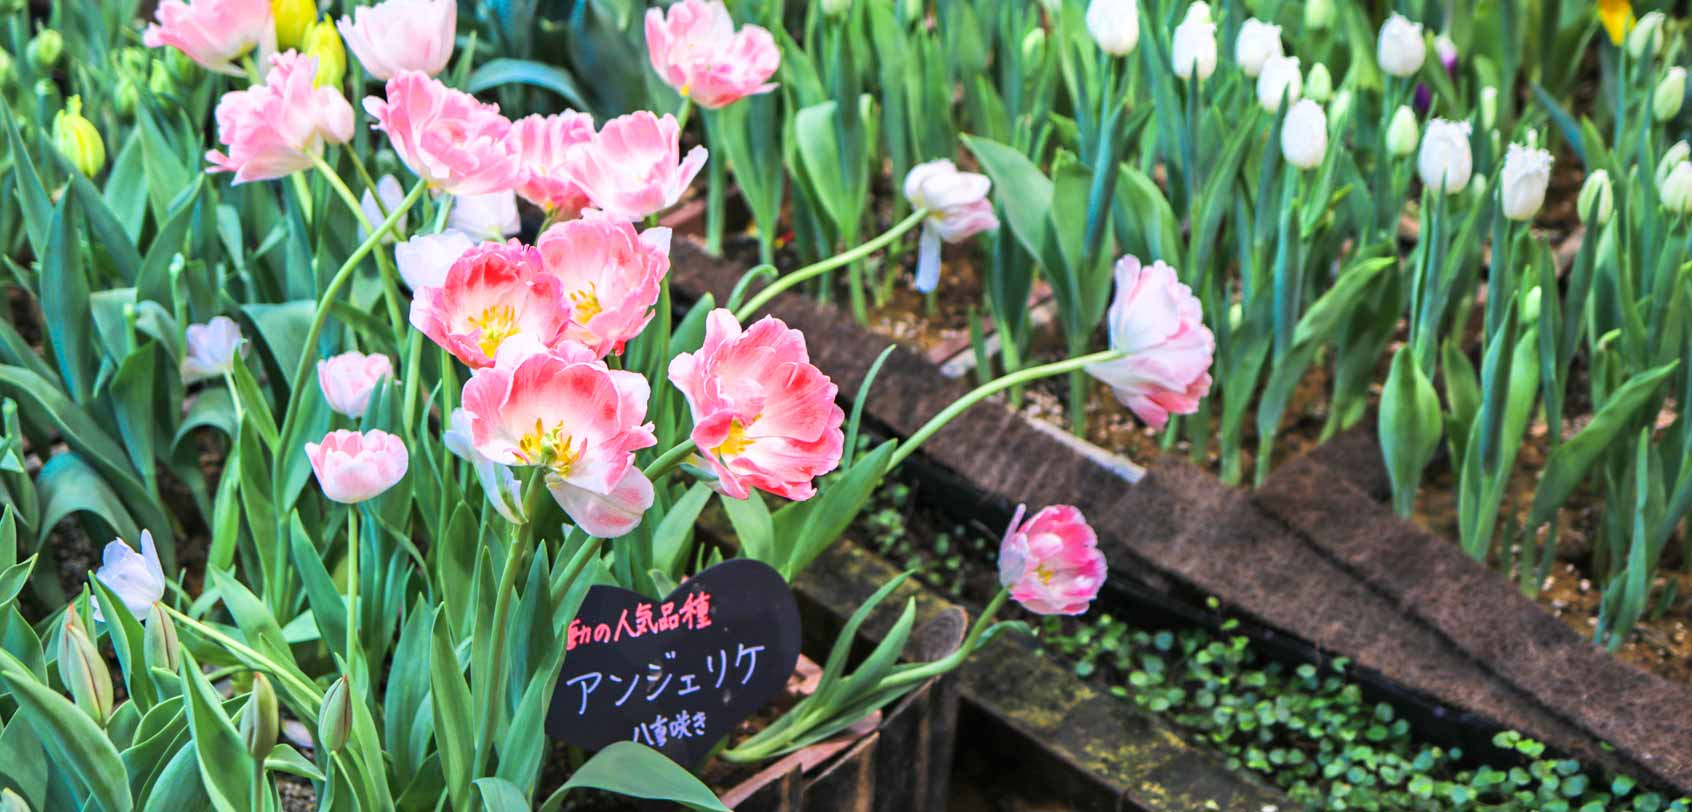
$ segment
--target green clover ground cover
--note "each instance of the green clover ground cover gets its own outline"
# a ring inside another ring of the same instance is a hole
[[[1468,754],[1428,743],[1389,703],[1369,703],[1342,658],[1327,663],[1290,665],[1270,659],[1234,631],[1238,621],[1228,620],[1218,629],[1146,630],[1102,611],[1080,619],[1048,617],[1035,625],[1043,652],[1067,664],[1079,676],[1175,726],[1190,741],[1223,754],[1231,768],[1254,772],[1281,789],[1304,810],[1373,810],[1403,812],[1692,812],[1692,802],[1642,790],[1629,776],[1597,777],[1575,760],[1550,758],[1544,745],[1508,730],[1493,737],[1494,752]],[[998,539],[982,527],[961,524],[917,507],[910,484],[892,481],[883,487],[857,527],[858,537],[897,566],[915,570],[928,586],[955,599],[969,600],[985,581],[990,587]]]

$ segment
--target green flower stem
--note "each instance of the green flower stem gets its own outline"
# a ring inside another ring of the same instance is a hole
[[[384,218],[390,213],[378,194],[377,184],[361,157],[357,149],[349,149],[344,152],[351,158],[355,171],[361,182],[371,194],[377,205],[380,215]],[[395,235],[397,239],[403,235]]]
[[[942,675],[955,669],[971,654],[981,636],[992,624],[995,617],[1005,604],[1009,596],[1008,588],[1001,587],[973,624],[961,646],[947,657],[909,669],[899,671],[884,677],[878,686],[877,691],[920,682],[933,677]]]
[[[403,240],[405,236],[397,225],[397,220],[390,212],[380,228],[373,225],[365,214],[359,200],[331,166],[318,154],[312,154],[314,165],[336,191],[367,235],[390,235],[396,241]],[[399,309],[400,295],[397,282],[397,270],[387,252],[378,250],[375,254],[383,286],[392,333],[396,340],[405,332],[406,322]],[[399,214],[409,209],[409,203],[396,207]],[[377,195],[373,186],[371,192],[373,200]]]
[[[675,468],[689,455],[697,450],[693,440],[688,439],[672,447],[647,466],[643,472],[647,479],[656,483],[657,479],[663,476]]]
[[[436,215],[431,227],[430,233],[439,234],[444,230],[455,201],[456,197],[448,194],[441,201],[436,211]]]
[[[347,517],[347,538],[348,554],[346,571],[347,575],[346,612],[346,660],[350,668],[357,672],[359,658],[355,659],[355,652],[360,650],[358,605],[360,552],[359,545],[358,510],[357,505],[349,505]]]
[[[851,250],[828,259],[801,268],[781,277],[759,292],[734,314],[742,323],[780,293],[796,285],[834,269],[857,261],[885,247],[921,223],[931,212],[926,209],[918,209],[877,237]]]
[[[327,320],[332,302],[350,280],[353,272],[361,261],[380,241],[382,230],[369,229],[365,239],[343,264],[331,279],[320,299],[310,327],[302,344],[301,355],[292,378],[293,384],[280,435],[284,440],[289,439],[300,412],[300,400],[307,385],[306,379],[317,356],[317,344]],[[419,181],[395,212],[391,212],[383,224],[384,230],[398,220],[399,215],[415,203],[427,187],[425,182]],[[290,453],[290,449],[281,449],[279,455]]]
[[[492,631],[485,666],[488,670],[486,683],[473,686],[477,697],[502,697],[506,661],[505,652],[508,640],[512,597],[516,591],[516,581],[535,545],[534,514],[537,510],[538,494],[547,492],[544,483],[547,473],[537,468],[525,485],[524,504],[526,524],[513,533],[513,542],[507,553],[496,594]],[[477,775],[485,764],[492,746],[494,724],[483,724],[478,736],[472,769]]]
[[[895,450],[888,463],[885,473],[893,470],[904,460],[916,452],[923,443],[952,420],[979,402],[998,392],[1043,378],[1082,370],[1088,365],[1112,361],[1125,357],[1125,352],[1110,350],[1023,369],[978,387],[948,406],[922,426]]]
[[[693,105],[691,98],[684,95],[675,115],[678,127],[678,131],[685,130]]]

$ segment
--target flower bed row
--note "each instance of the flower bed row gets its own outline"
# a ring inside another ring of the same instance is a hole
[[[1692,690],[1626,665],[1590,645],[1449,544],[1392,517],[1374,496],[1384,478],[1366,443],[1352,436],[1278,473],[1255,495],[1225,487],[1206,473],[1172,457],[1159,458],[1137,486],[1002,407],[977,406],[931,439],[924,451],[996,500],[1037,502],[1065,493],[1093,518],[1117,582],[1124,578],[1189,595],[1214,594],[1235,611],[1272,631],[1297,637],[1425,698],[1429,717],[1515,729],[1595,763],[1638,774],[1683,791],[1692,785],[1692,763],[1676,744],[1685,740],[1684,729],[1660,708],[1681,706]],[[773,301],[770,312],[813,335],[814,360],[851,392],[887,340],[868,334],[839,314],[793,296]],[[896,350],[883,366],[866,413],[896,433],[911,431],[961,389],[915,354]],[[678,243],[674,282],[683,293],[726,296],[738,280],[738,269]],[[1238,562],[1253,560],[1253,578],[1241,579]]]

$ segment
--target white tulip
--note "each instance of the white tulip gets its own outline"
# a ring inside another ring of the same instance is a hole
[[[1415,152],[1420,136],[1420,127],[1417,119],[1409,106],[1401,105],[1394,114],[1389,124],[1385,139],[1389,154],[1396,157],[1405,157]]]
[[[1402,77],[1413,76],[1421,67],[1426,57],[1426,47],[1423,37],[1423,26],[1395,13],[1383,25],[1379,32],[1377,58],[1382,70],[1393,76]]]
[[[1611,182],[1607,171],[1600,169],[1590,174],[1586,179],[1579,194],[1577,210],[1582,222],[1602,227],[1609,222],[1613,214],[1613,191]]]
[[[1681,215],[1692,213],[1692,162],[1683,161],[1673,167],[1659,190],[1662,204],[1667,211]]]
[[[1257,83],[1257,95],[1259,103],[1267,112],[1274,113],[1278,111],[1283,99],[1289,103],[1300,99],[1302,88],[1302,80],[1298,58],[1282,56],[1272,58],[1264,64]]]
[[[481,240],[497,241],[519,233],[520,221],[514,191],[507,190],[480,195],[455,196],[447,224],[448,228]]]
[[[1281,135],[1281,143],[1283,154],[1288,163],[1302,170],[1312,169],[1321,164],[1327,150],[1327,118],[1320,105],[1308,98],[1293,104],[1285,119]]]
[[[1665,122],[1679,114],[1686,94],[1687,70],[1679,65],[1669,69],[1654,90],[1652,100],[1653,115],[1656,121]]]
[[[373,225],[377,225],[385,221],[387,216],[383,211],[391,212],[403,202],[406,192],[397,178],[390,174],[379,179],[376,184],[376,196],[368,188],[363,192],[360,203],[360,207],[367,220]],[[407,220],[406,215],[402,214],[395,224],[395,229],[401,233],[405,231]],[[395,241],[392,230],[382,235],[381,243],[390,244]],[[358,236],[361,241],[368,235],[361,223],[357,230]]]
[[[461,232],[449,230],[441,233],[415,236],[395,247],[395,260],[398,272],[408,287],[414,291],[443,285],[451,266],[467,251],[476,245],[476,241]]]
[[[1504,215],[1512,221],[1530,221],[1542,208],[1550,176],[1552,157],[1549,152],[1512,143],[1508,148],[1500,176],[1501,184],[1501,203]]]
[[[1213,22],[1210,3],[1201,0],[1197,0],[1190,4],[1182,21]]]
[[[1666,15],[1660,11],[1651,11],[1639,17],[1634,27],[1627,35],[1626,46],[1631,57],[1637,60],[1660,51],[1663,44],[1663,26],[1666,21]]]
[[[1134,50],[1139,36],[1139,26],[1137,0],[1092,0],[1085,15],[1085,22],[1092,37],[1102,50],[1114,56],[1125,56]]]
[[[1267,23],[1252,17],[1244,22],[1237,36],[1235,48],[1235,59],[1246,76],[1254,78],[1258,77],[1264,65],[1269,59],[1283,55],[1280,26]]]
[[[93,573],[126,607],[135,619],[147,618],[151,605],[162,599],[165,591],[165,579],[150,531],[143,529],[139,541],[140,551],[135,550],[121,539],[114,539],[103,549],[101,566]],[[105,621],[100,605],[96,601],[92,615],[96,621]]]
[[[1186,19],[1177,26],[1173,35],[1172,48],[1174,73],[1180,78],[1191,80],[1196,76],[1201,81],[1209,79],[1214,72],[1218,58],[1218,48],[1216,40],[1216,25],[1209,20],[1208,7],[1200,16],[1190,9]],[[1194,4],[1194,8],[1204,4]]]
[[[1442,119],[1434,119],[1428,123],[1422,139],[1418,162],[1418,172],[1425,187],[1452,195],[1460,192],[1469,184],[1473,171],[1473,160],[1469,140],[1472,127],[1466,122],[1458,122]]]
[[[829,16],[840,16],[850,9],[852,0],[822,0],[822,6],[825,14]]]
[[[179,370],[184,383],[189,384],[202,380],[218,378],[232,371],[236,354],[244,351],[245,340],[237,323],[225,316],[216,316],[207,323],[190,325],[186,330],[186,355],[180,360]]]
[[[1659,161],[1654,172],[1654,180],[1659,187],[1663,185],[1669,172],[1678,164],[1692,159],[1692,145],[1683,140],[1676,143],[1670,147]]]

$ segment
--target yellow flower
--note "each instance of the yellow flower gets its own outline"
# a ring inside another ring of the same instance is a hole
[[[317,70],[313,86],[339,88],[344,77],[347,63],[344,45],[332,20],[325,18],[308,26],[302,38],[303,54],[318,59]]]
[[[302,45],[307,30],[317,18],[316,0],[271,0],[271,7],[276,36],[276,43],[279,50],[296,49]]]
[[[1630,0],[1597,0],[1597,10],[1599,18],[1613,44],[1621,45],[1635,20]]]

